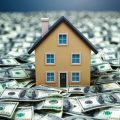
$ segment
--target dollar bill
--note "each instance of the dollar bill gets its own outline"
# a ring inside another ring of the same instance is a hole
[[[99,77],[99,78],[94,80],[95,83],[98,84],[108,83],[113,82],[113,79],[109,76],[111,75],[102,75],[100,76]]]
[[[64,98],[63,107],[64,112],[66,113],[70,113],[81,114],[82,112],[82,108],[77,99],[78,98]]]
[[[4,90],[6,88],[13,88],[17,86],[18,84],[19,83],[15,80],[10,80],[12,81],[1,81],[0,84],[0,95]]]
[[[47,109],[56,110],[60,110],[60,112],[63,108],[63,98],[59,97],[50,97],[52,98],[47,98],[44,103],[42,109]]]
[[[0,70],[0,78],[3,79],[1,78],[6,79],[23,79],[30,78],[30,76],[24,69],[20,68],[8,68],[10,69],[6,69]]]
[[[1,67],[5,66],[3,67],[7,66],[6,67],[19,65],[21,64],[19,63],[13,58],[0,58],[0,65]]]
[[[103,62],[104,61],[100,58],[92,58],[91,61],[91,66],[98,65],[98,64],[102,64]]]
[[[69,87],[68,92],[74,94],[82,94],[95,93],[97,92],[97,90],[96,86],[91,86],[93,85],[89,86],[85,86],[81,87],[83,86],[75,87]]]
[[[104,75],[100,75],[98,79],[95,80],[95,83],[98,84],[106,83],[115,82],[119,82],[120,80],[120,72],[112,72],[112,73]]]
[[[117,107],[113,107],[100,109],[96,111],[95,110],[94,117],[97,118],[98,118],[106,120],[119,120],[120,118],[120,106],[115,106]]]
[[[14,89],[15,88],[6,88],[1,95],[0,99],[5,100],[10,100],[17,101],[15,100],[20,101],[31,101],[31,102],[35,101],[39,101],[45,99],[47,97],[56,96],[60,96],[60,94],[59,93],[54,91],[55,92],[51,91],[48,91],[38,90],[31,88],[27,89],[23,88],[25,89],[21,88],[16,89],[18,88]]]
[[[106,54],[103,56],[103,60],[107,61],[116,60],[117,59],[115,53],[111,53],[113,54]]]
[[[109,63],[103,63],[105,64],[100,64],[96,66],[97,69],[99,73],[110,72],[108,71],[113,71]]]
[[[120,88],[119,84],[115,83],[109,83],[105,84],[102,84],[98,85],[99,90],[102,92],[107,92],[115,90],[113,91],[117,90],[120,90]]]
[[[81,98],[78,98],[78,100],[79,100],[84,111],[88,111],[94,109],[104,107],[114,106],[116,104],[117,106],[120,102],[120,100],[119,93],[113,93],[115,94],[111,93],[105,93],[103,94],[96,95],[90,96],[85,96]]]
[[[0,102],[0,116],[3,117],[8,118],[12,118],[13,115],[19,103],[17,102]]]
[[[15,112],[13,119],[14,120],[34,120],[34,110],[32,106],[28,106],[30,107],[18,107]]]

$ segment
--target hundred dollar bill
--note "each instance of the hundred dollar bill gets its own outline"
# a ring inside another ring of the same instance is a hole
[[[113,82],[113,79],[109,76],[111,75],[102,75],[100,76],[99,77],[99,78],[95,80],[96,85],[97,84],[108,83]]]
[[[47,114],[47,115],[41,118],[41,120],[63,120],[63,119],[56,116],[52,114]]]
[[[99,119],[87,116],[79,115],[75,115],[73,116],[72,116],[64,118],[64,120],[101,120]]]
[[[111,76],[114,82],[115,81],[120,81],[120,72],[116,72],[118,73],[115,73],[112,75]]]
[[[18,82],[16,80],[12,80],[10,81],[0,81],[0,95],[4,90],[6,88],[13,88],[18,85]]]
[[[99,73],[108,72],[108,71],[112,71],[112,69],[110,65],[111,64],[105,63],[104,64],[100,64],[96,66],[97,69]]]
[[[96,86],[82,86],[84,87],[80,86],[78,87],[69,87],[68,92],[74,94],[83,94],[92,93],[96,93],[97,91],[97,90]]]
[[[46,109],[57,110],[62,110],[63,108],[63,98],[59,97],[52,97],[50,98],[46,98],[46,99],[43,105],[42,109]]]
[[[98,85],[98,87],[101,93],[102,92],[107,92],[115,90],[113,91],[117,90],[120,90],[120,88],[119,84],[115,83],[108,83],[106,84],[102,84]]]
[[[14,58],[0,58],[0,66],[13,66],[20,65]]]
[[[113,72],[109,74],[99,76],[98,80],[97,78],[96,81],[95,80],[96,84],[108,83],[113,82],[119,82],[120,80],[120,72],[119,71],[117,72]]]
[[[0,70],[0,78],[7,79],[21,79],[30,78],[29,74],[23,69],[19,68],[8,68],[10,69],[6,69]]]
[[[117,107],[106,108],[100,109],[95,112],[94,115],[95,118],[98,118],[104,120],[102,119],[107,120],[120,120],[120,106],[115,106]]]
[[[13,118],[13,120],[34,120],[34,111],[32,106],[28,106],[30,107],[18,107],[16,110],[15,114]]]
[[[17,101],[15,100],[20,101],[32,101],[30,102],[42,100],[46,98],[47,97],[56,96],[60,96],[60,94],[59,93],[54,91],[55,92],[51,91],[46,91],[33,89],[31,88],[27,89],[23,88],[25,89],[19,88],[18,89],[16,88],[17,89],[12,88],[9,88],[5,89],[1,95],[0,99],[3,100],[10,100]]]
[[[77,102],[77,98],[64,98],[64,103],[63,101],[64,105],[63,103],[63,109],[65,113],[70,113],[81,114],[82,112],[82,108],[78,101]]]
[[[115,93],[114,94],[112,93],[106,93],[97,95],[89,96],[85,96],[81,98],[78,98],[78,100],[79,100],[84,111],[88,111],[94,109],[103,107],[114,106],[116,104],[117,106],[120,102],[119,94]]]
[[[117,59],[115,53],[111,53],[113,54],[106,54],[103,56],[103,60],[108,61],[116,60]]]
[[[91,66],[98,65],[98,64],[102,64],[103,62],[101,58],[92,58],[91,61]]]
[[[17,102],[0,102],[0,116],[3,117],[8,118],[12,118],[13,115],[19,103]]]

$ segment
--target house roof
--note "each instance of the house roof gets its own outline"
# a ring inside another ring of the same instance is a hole
[[[30,54],[42,43],[45,39],[46,38],[63,22],[69,26],[82,40],[90,49],[91,47],[91,49],[96,55],[98,53],[97,48],[96,50],[95,46],[93,46],[91,42],[80,32],[77,28],[72,25],[72,23],[71,23],[63,16],[61,17],[50,27],[48,31],[45,35],[40,37],[33,45],[29,50],[28,53]]]

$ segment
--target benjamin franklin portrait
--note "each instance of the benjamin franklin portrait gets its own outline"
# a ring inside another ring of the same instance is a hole
[[[113,94],[102,94],[104,95],[99,95],[98,100],[99,103],[103,104],[116,103],[117,101],[118,100],[111,95]]]
[[[32,100],[36,98],[37,94],[35,90],[33,89],[26,89],[22,91],[19,97],[21,98],[19,99],[31,99]]]

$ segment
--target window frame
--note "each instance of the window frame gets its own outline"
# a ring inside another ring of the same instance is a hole
[[[71,82],[75,83],[79,83],[81,80],[81,72],[79,71],[71,71]],[[79,73],[79,81],[73,81],[72,78],[72,74],[74,73]]]
[[[58,33],[58,45],[60,46],[64,46],[68,45],[68,33]],[[61,35],[66,35],[66,44],[60,44],[59,41],[59,36]]]
[[[48,65],[55,65],[55,59],[56,61],[55,57],[55,53],[51,52],[46,52],[45,55],[45,64]],[[54,56],[54,63],[47,63],[47,55],[50,55],[48,54],[53,54]]]
[[[54,83],[55,81],[55,72],[53,71],[46,71],[45,75],[46,79],[46,83]],[[47,73],[54,73],[54,81],[48,81],[47,78]]]
[[[71,54],[71,64],[74,65],[81,65],[81,53],[80,52],[78,53],[79,52],[75,52]],[[72,63],[72,56],[75,54],[79,54],[79,63]]]

